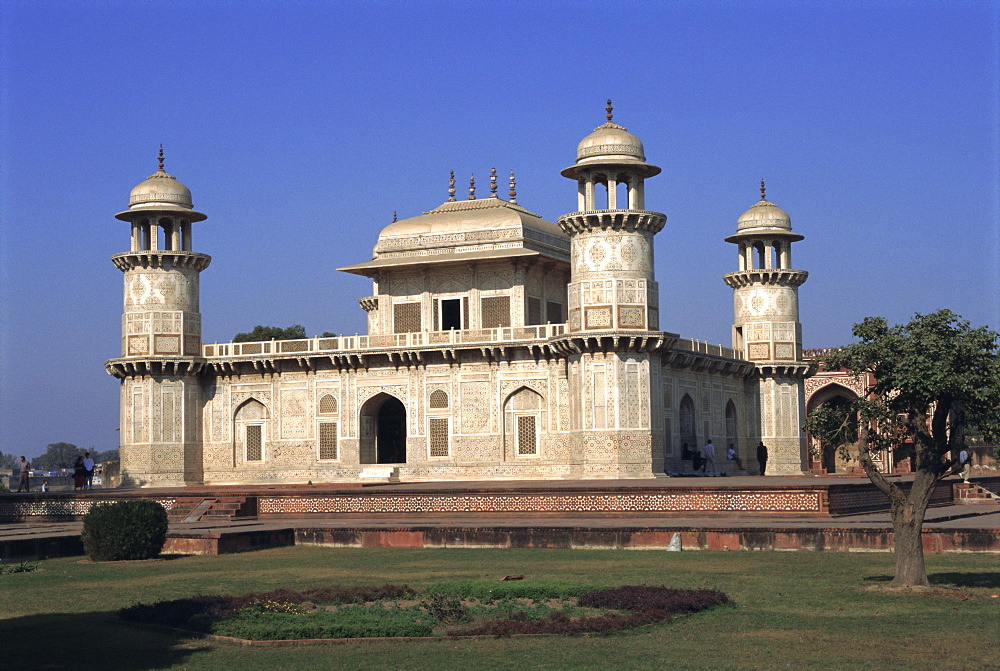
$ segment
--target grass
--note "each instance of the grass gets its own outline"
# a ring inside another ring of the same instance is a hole
[[[291,547],[237,555],[173,558],[161,561],[94,564],[71,558],[42,561],[38,571],[0,576],[0,631],[7,642],[3,663],[10,668],[57,669],[436,669],[467,667],[481,669],[770,669],[774,668],[875,669],[1000,669],[1000,597],[1000,562],[995,555],[927,555],[927,565],[933,583],[958,587],[960,591],[916,595],[874,591],[892,576],[891,554],[583,551],[579,550],[433,550]],[[599,584],[660,584],[678,588],[723,590],[737,606],[707,611],[664,625],[612,636],[369,642],[293,647],[246,647],[129,625],[116,619],[118,607],[201,594],[241,594],[283,588],[299,590],[330,584],[358,585],[407,584],[416,587],[449,581],[500,577],[514,573],[542,579]]]

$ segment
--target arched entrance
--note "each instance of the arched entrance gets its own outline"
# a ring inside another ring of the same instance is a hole
[[[361,408],[360,464],[399,464],[406,463],[406,410],[404,404],[398,399],[382,392],[368,401]]]
[[[829,474],[846,472],[855,466],[854,460],[843,456],[836,446],[824,444],[810,435],[808,439],[812,449],[813,466],[818,464],[822,471]],[[834,383],[826,386],[817,391],[809,400],[807,404],[807,414],[822,406],[834,408],[840,408],[848,406],[858,398],[853,391],[841,385]],[[856,442],[857,436],[858,420],[856,414],[846,429]],[[855,455],[857,451],[856,445],[848,449],[848,455]]]

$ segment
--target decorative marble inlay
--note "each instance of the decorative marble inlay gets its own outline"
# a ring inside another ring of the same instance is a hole
[[[606,493],[573,495],[545,494],[488,494],[298,497],[262,497],[258,499],[259,512],[263,514],[327,513],[388,513],[511,512],[653,512],[699,511],[821,512],[821,496],[819,492],[763,492],[704,492],[647,494],[643,493],[629,494]]]

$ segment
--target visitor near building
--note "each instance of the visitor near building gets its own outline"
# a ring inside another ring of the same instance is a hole
[[[30,464],[22,454],[19,463],[19,480],[17,492],[25,491],[26,492],[30,491],[29,484],[30,468]]]
[[[760,475],[765,475],[768,456],[768,447],[761,441],[757,447],[757,457]]]
[[[702,450],[703,465],[702,466],[702,472],[707,475],[708,473],[708,468],[711,467],[711,472],[712,476],[717,475],[714,464],[715,448],[710,438]]]
[[[86,478],[87,474],[86,469],[83,463],[83,457],[78,456],[74,465],[73,477],[74,479],[74,490],[81,490],[85,488],[86,484]]]
[[[727,450],[727,460],[734,462],[738,470],[742,471],[744,469],[743,464],[741,459],[738,455],[734,444],[730,443]]]
[[[968,483],[968,480],[971,474],[971,456],[966,446],[963,447],[959,454],[960,473],[964,483]]]
[[[92,487],[92,482],[95,464],[94,460],[90,456],[89,452],[85,452],[82,462],[84,468],[86,472],[85,479],[85,489],[90,490]]]

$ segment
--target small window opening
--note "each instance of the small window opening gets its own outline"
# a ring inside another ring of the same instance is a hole
[[[449,299],[440,301],[440,310],[441,326],[440,330],[458,330],[462,329],[462,320],[461,299]]]

